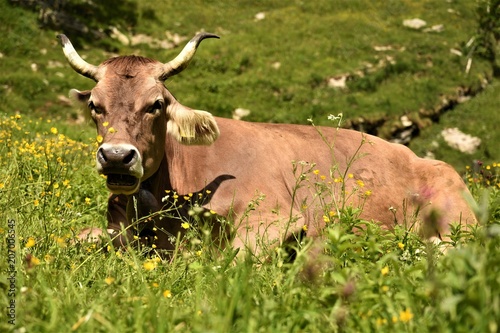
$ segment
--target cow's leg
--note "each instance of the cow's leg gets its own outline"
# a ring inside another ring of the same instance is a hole
[[[126,209],[128,200],[127,196],[123,195],[114,195],[114,194],[109,197],[108,202],[108,206],[107,215],[108,225],[106,230],[110,237],[115,248],[119,248],[124,247],[130,243],[133,239],[133,234],[130,228],[130,223],[127,217]]]
[[[108,225],[106,230],[95,227],[90,227],[82,229],[76,238],[76,242],[89,242],[96,243],[101,241],[109,236],[112,240],[114,246],[119,247],[128,243],[127,239],[131,239],[131,234],[124,236],[122,232],[122,225],[124,226],[128,225],[125,212],[126,202],[126,196],[118,195],[111,195],[108,200],[108,210],[107,215]]]
[[[96,243],[101,241],[104,236],[105,238],[105,233],[101,228],[93,227],[89,227],[81,230],[79,234],[77,235],[76,240],[78,242],[83,242]]]

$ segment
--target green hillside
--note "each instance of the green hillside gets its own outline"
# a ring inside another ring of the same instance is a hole
[[[17,0],[1,3],[1,54],[0,65],[1,111],[7,114],[17,113],[66,120],[77,119],[77,110],[64,99],[69,88],[89,89],[93,83],[76,75],[66,63],[55,37],[57,33],[65,32],[88,61],[98,64],[113,54],[138,54],[166,61],[175,56],[184,42],[200,30],[218,33],[222,39],[204,43],[189,69],[168,81],[167,86],[184,104],[209,111],[219,116],[230,117],[235,109],[242,108],[252,111],[246,120],[270,122],[305,123],[311,116],[317,124],[327,124],[328,114],[344,113],[344,126],[356,128],[390,139],[404,130],[400,117],[406,115],[411,124],[412,136],[421,136],[409,145],[420,155],[425,156],[428,151],[462,169],[476,159],[492,162],[500,159],[496,144],[500,139],[494,125],[498,123],[499,87],[492,79],[490,65],[474,52],[478,18],[476,1],[389,1],[379,2],[355,0],[302,2],[298,1],[240,1],[234,2],[204,1],[177,2],[171,1],[111,1],[101,4],[76,1],[58,1],[59,25],[55,23],[54,14],[43,6],[20,7]],[[458,153],[448,148],[438,132],[445,127],[456,127],[483,140],[475,155]],[[163,49],[153,42],[126,46],[110,36],[113,27],[129,38],[145,35],[158,41],[171,42],[176,33],[181,39],[175,41],[173,49]],[[427,22],[426,26],[418,30],[403,26],[403,20],[419,18]],[[347,78],[345,88],[333,88],[329,86],[330,79],[343,77]],[[455,101],[469,99],[467,103],[456,105]],[[486,85],[487,97],[480,97]]]

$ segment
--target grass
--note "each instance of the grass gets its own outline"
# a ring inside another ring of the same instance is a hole
[[[0,124],[0,154],[9,159],[2,159],[0,204],[3,208],[1,234],[7,239],[12,229],[16,234],[16,331],[143,332],[157,331],[226,332],[300,332],[357,332],[374,330],[420,332],[451,331],[495,332],[498,325],[498,289],[500,230],[499,163],[469,168],[467,181],[483,212],[483,225],[469,233],[454,231],[452,248],[446,256],[399,226],[392,232],[383,231],[376,224],[356,219],[356,212],[346,207],[339,223],[329,225],[325,231],[325,255],[309,261],[305,246],[299,250],[296,261],[290,264],[279,250],[263,264],[250,257],[233,264],[233,250],[214,255],[201,234],[193,233],[187,250],[169,262],[154,256],[146,257],[135,251],[117,251],[105,245],[103,249],[92,244],[71,245],[71,241],[80,228],[90,225],[102,226],[106,200],[104,183],[93,169],[94,134],[81,131],[78,142],[69,138],[52,122],[37,118],[3,115]],[[8,261],[4,259],[0,264],[3,292],[0,296],[2,304],[9,304]],[[3,311],[0,324],[3,330],[12,330]],[[315,266],[325,260],[327,264],[317,276]],[[5,241],[2,251],[6,253],[9,245]]]
[[[500,229],[500,157],[495,145],[500,139],[494,125],[498,122],[498,82],[493,82],[484,92],[444,116],[440,123],[422,131],[422,136],[410,145],[421,156],[431,148],[438,158],[452,162],[465,178],[478,204],[482,225],[468,234],[455,229],[450,251],[445,255],[400,227],[388,233],[372,223],[356,219],[356,212],[346,207],[339,223],[329,225],[325,231],[325,253],[315,261],[307,257],[307,241],[299,250],[293,264],[278,250],[263,264],[250,257],[234,263],[231,249],[215,255],[201,234],[192,233],[188,249],[169,262],[132,251],[123,252],[86,244],[70,244],[79,229],[91,225],[104,227],[107,196],[105,185],[94,169],[95,130],[74,122],[79,113],[59,97],[71,88],[88,89],[93,83],[75,75],[65,62],[51,30],[39,29],[35,13],[1,2],[0,9],[2,41],[0,111],[0,227],[2,259],[0,263],[0,330],[20,332],[162,332],[166,331],[199,332],[362,332],[385,331],[426,332],[497,332],[499,323]],[[486,65],[475,57],[470,75],[464,75],[465,57],[451,56],[449,48],[463,49],[474,30],[474,2],[401,1],[375,2],[359,1],[285,3],[276,1],[225,3],[201,1],[174,3],[127,2],[121,10],[135,12],[134,20],[112,22],[122,28],[163,38],[165,29],[188,37],[201,28],[221,34],[222,40],[204,42],[189,70],[166,83],[183,104],[212,111],[215,115],[228,116],[237,106],[251,109],[250,120],[305,123],[311,117],[320,124],[331,114],[343,113],[346,119],[398,117],[406,113],[416,117],[420,108],[434,108],[441,95],[453,94],[458,86],[474,85],[489,74]],[[109,56],[111,50],[169,59],[179,51],[123,46],[109,40],[94,46],[83,36],[76,40],[89,61],[97,63]],[[457,127],[484,140],[476,156],[461,155],[446,147],[438,135],[442,127]],[[327,77],[362,70],[367,62],[374,64],[389,55],[396,58],[396,64],[351,81],[347,90],[334,90],[326,86]],[[432,24],[445,23],[444,33],[426,34],[401,28],[402,19],[420,16]],[[16,326],[9,325],[6,307],[11,301],[11,261],[15,257]],[[392,45],[394,49],[381,54],[372,50],[374,45]],[[327,263],[318,276],[313,264]],[[253,19],[258,11],[267,13],[263,21]],[[9,252],[11,238],[16,240],[16,253]],[[271,67],[274,62],[281,62],[279,71]],[[481,159],[483,164],[471,164],[471,159]]]

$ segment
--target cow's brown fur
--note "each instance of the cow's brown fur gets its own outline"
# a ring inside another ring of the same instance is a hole
[[[209,113],[190,109],[180,104],[158,79],[161,63],[147,58],[129,56],[109,59],[99,66],[100,80],[91,91],[75,93],[79,99],[95,108],[91,113],[104,144],[113,145],[127,144],[136,147],[141,157],[143,173],[140,186],[131,193],[115,188],[108,205],[108,227],[116,245],[122,245],[132,240],[131,233],[119,234],[129,227],[133,219],[140,218],[186,201],[176,214],[187,215],[187,208],[197,197],[209,216],[209,223],[217,223],[216,215],[235,221],[232,245],[259,253],[262,245],[275,245],[307,229],[308,236],[318,237],[325,225],[323,216],[327,213],[315,196],[314,182],[323,182],[332,189],[336,186],[333,178],[352,174],[353,178],[345,177],[345,190],[349,193],[347,205],[363,205],[362,218],[377,221],[387,228],[392,228],[396,223],[419,224],[425,238],[447,239],[450,223],[457,222],[467,225],[477,222],[465,198],[471,196],[460,176],[448,165],[443,162],[419,158],[405,146],[389,143],[379,138],[351,130],[331,128],[318,128],[329,142],[335,142],[331,150],[314,126],[255,123],[212,117]],[[173,250],[172,236],[183,233],[180,219],[152,217],[140,224],[143,236],[154,242],[157,249]],[[301,168],[319,170],[318,176],[310,171],[297,187],[299,174],[293,174],[293,161]],[[326,201],[340,200],[340,190],[332,198],[327,195]],[[150,109],[159,100],[161,107],[152,114]],[[331,165],[336,165],[339,171],[330,178]],[[368,197],[362,193],[367,190],[372,192]],[[410,218],[417,211],[418,217]],[[251,202],[255,206],[249,210]]]

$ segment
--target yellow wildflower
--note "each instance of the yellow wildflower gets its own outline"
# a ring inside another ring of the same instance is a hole
[[[108,123],[110,122],[107,121],[103,122],[102,126],[103,125],[105,127],[106,127],[110,124]]]
[[[33,237],[29,237],[25,245],[26,248],[30,248],[34,246],[36,243],[35,239]]]
[[[150,271],[154,270],[157,266],[157,263],[155,261],[147,260],[149,261],[144,262],[143,267],[145,270]]]
[[[372,195],[372,191],[368,190],[364,192],[364,194],[367,198],[368,197]]]
[[[163,297],[167,298],[171,298],[172,296],[172,294],[170,290],[165,290],[163,293]]]
[[[316,170],[313,170],[313,174],[318,175],[320,171],[318,169],[314,169]]]
[[[59,133],[58,132],[57,128],[53,127],[50,129],[50,132],[55,135]]]
[[[85,203],[86,205],[90,205],[91,203],[91,199],[87,197],[85,199]]]
[[[103,139],[103,137],[101,135],[97,135],[96,140],[98,143],[102,143]]]
[[[389,287],[385,285],[383,286],[381,287],[383,288],[381,288],[383,292],[388,292],[389,291]]]
[[[181,225],[181,227],[185,229],[189,229],[190,228],[190,224],[186,222],[183,222]]]
[[[401,311],[399,317],[399,319],[400,321],[405,323],[410,321],[413,317],[414,316],[411,312],[410,309],[407,308],[405,311]]]
[[[39,200],[37,199],[34,200],[34,205],[35,207],[39,206]]]
[[[104,281],[107,285],[111,285],[115,280],[116,279],[112,277],[108,277],[104,279]]]
[[[114,133],[117,131],[112,127],[111,126],[108,130],[109,133]]]
[[[58,246],[63,248],[67,246],[66,241],[67,240],[63,237],[54,237],[54,239],[55,241]]]
[[[40,264],[40,259],[39,259],[34,256],[32,256],[30,261],[32,265],[33,264],[35,266]]]
[[[389,273],[389,267],[387,266],[383,267],[381,270],[381,274],[385,276],[386,275]]]
[[[302,228],[303,231],[307,231],[308,230],[307,225],[304,225]]]
[[[352,173],[349,173],[348,176],[348,178],[352,179],[354,176]]]
[[[381,326],[387,323],[387,320],[383,318],[377,318],[376,323],[377,326]]]
[[[404,249],[405,245],[401,242],[400,243],[399,241],[398,246],[402,251]]]
[[[357,183],[359,187],[364,187],[364,182],[361,180],[357,180],[356,183]]]

